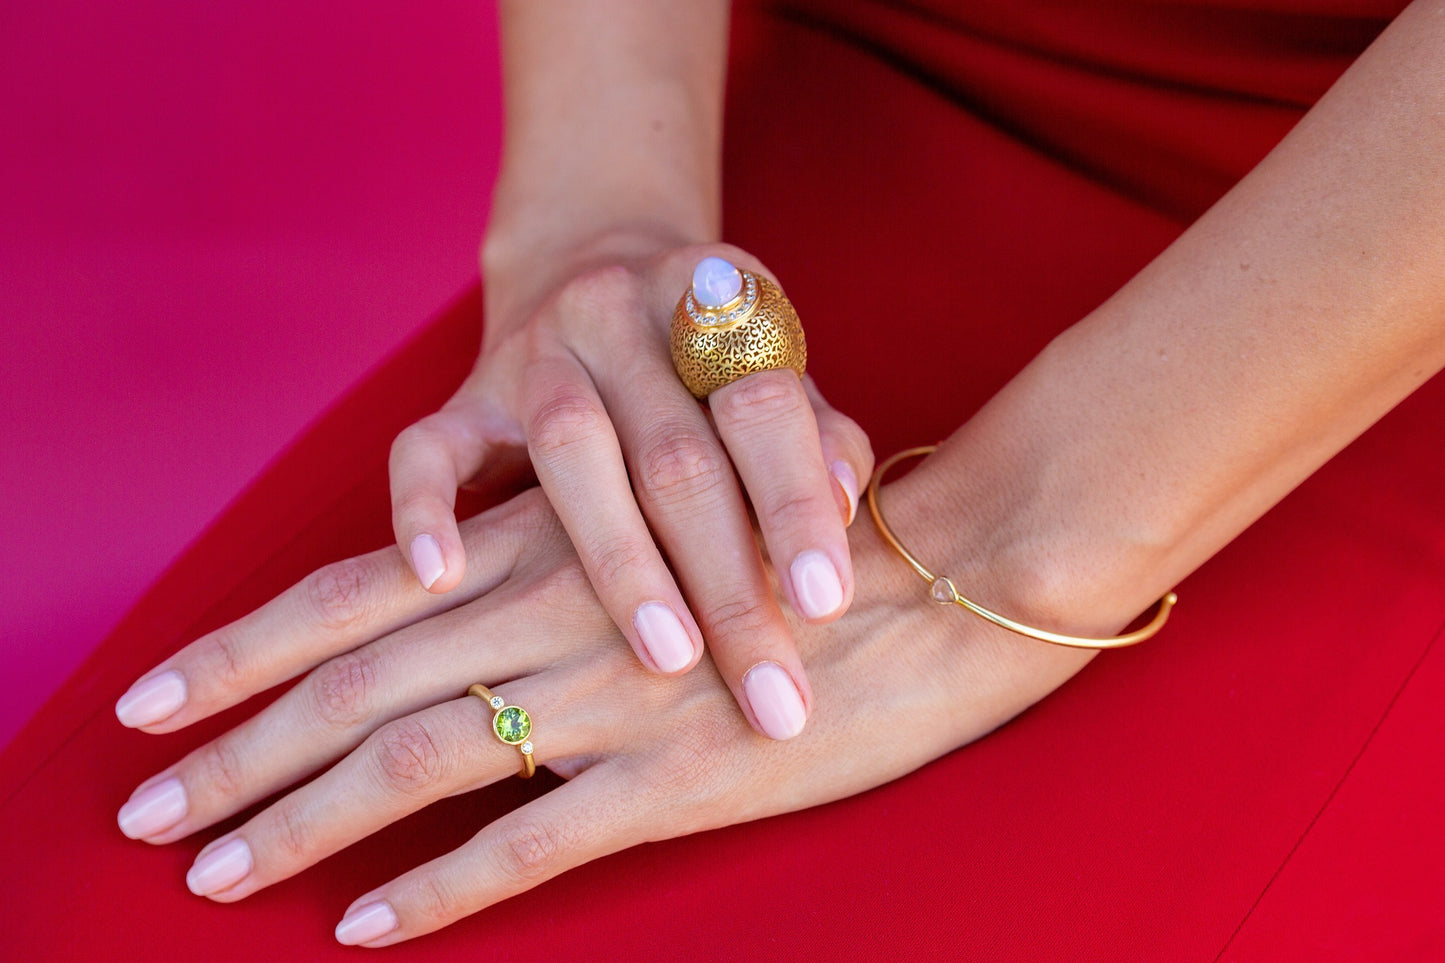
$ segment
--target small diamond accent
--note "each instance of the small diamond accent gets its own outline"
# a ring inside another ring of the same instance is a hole
[[[521,744],[520,751],[524,754],[531,755],[533,752],[533,744],[529,741]]]
[[[490,701],[490,705],[495,709],[499,709],[503,707],[505,701],[499,696],[494,696]]]
[[[950,604],[954,602],[956,597],[956,591],[950,580],[945,576],[938,576],[931,585],[930,593],[933,600],[942,604]]]

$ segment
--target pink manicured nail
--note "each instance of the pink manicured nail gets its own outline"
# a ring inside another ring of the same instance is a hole
[[[804,616],[815,619],[829,616],[836,612],[843,602],[843,588],[838,573],[831,560],[821,551],[805,551],[796,558],[790,569],[795,595]]]
[[[858,483],[856,475],[851,467],[846,461],[840,460],[834,462],[829,466],[830,472],[843,491],[847,498],[849,509],[845,527],[851,524],[856,516],[858,504]]]
[[[693,659],[695,652],[693,644],[680,620],[671,607],[661,602],[648,602],[639,607],[634,618],[634,625],[650,657],[661,671],[669,673],[679,671],[687,666]]]
[[[187,814],[188,805],[184,789],[178,778],[171,777],[158,783],[133,796],[118,812],[118,823],[121,831],[131,839],[145,839],[163,832],[176,825]]]
[[[783,667],[771,662],[763,662],[753,667],[743,679],[744,691],[760,727],[769,737],[779,740],[789,739],[801,733],[806,721],[805,707],[797,688]]]
[[[186,686],[184,678],[176,670],[170,670],[137,683],[119,699],[114,710],[121,724],[132,728],[155,724],[174,714],[186,701]]]
[[[206,896],[228,889],[243,880],[252,870],[252,856],[249,847],[244,840],[236,838],[199,857],[188,872],[186,878],[187,887],[196,895]]]
[[[428,590],[446,571],[445,564],[439,544],[433,536],[423,533],[414,538],[411,547],[411,554],[414,570],[419,580]]]
[[[335,932],[335,937],[342,945],[358,945],[379,939],[397,928],[398,922],[395,912],[387,902],[381,901],[368,904],[347,914],[337,926]]]

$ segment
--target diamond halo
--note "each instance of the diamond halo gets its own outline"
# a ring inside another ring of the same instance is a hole
[[[699,326],[715,328],[733,324],[751,313],[758,300],[758,285],[756,276],[744,270],[745,283],[740,302],[725,312],[712,311],[699,306],[690,287],[685,295],[685,310],[691,320]]]

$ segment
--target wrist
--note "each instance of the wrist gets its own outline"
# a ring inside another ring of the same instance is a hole
[[[1137,562],[1151,554],[1143,544],[1136,558],[1107,541],[1089,542],[1096,530],[1069,503],[1049,494],[1025,462],[1013,463],[1008,448],[982,449],[966,426],[914,471],[885,487],[879,498],[880,513],[894,534],[932,575],[947,577],[962,597],[1028,627],[1075,637],[1103,639],[1117,635],[1142,612],[1152,607],[1168,586],[1156,589]],[[906,574],[919,600],[933,600],[929,583],[890,547],[895,566]],[[1023,637],[994,626],[991,630],[1023,642]],[[959,616],[986,621],[957,608]]]

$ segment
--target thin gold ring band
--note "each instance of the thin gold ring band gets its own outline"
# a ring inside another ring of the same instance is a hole
[[[1108,638],[1094,638],[1071,636],[1029,626],[992,611],[961,595],[948,577],[934,573],[906,548],[886,523],[879,507],[878,492],[885,474],[900,461],[930,455],[938,449],[936,445],[911,448],[892,455],[878,466],[870,481],[866,494],[869,510],[879,532],[888,543],[930,587],[931,598],[942,604],[956,604],[1006,630],[1038,640],[1058,645],[1088,649],[1112,649],[1132,645],[1152,637],[1164,626],[1177,599],[1176,592],[1169,591],[1157,602],[1157,612],[1147,624],[1132,632]]]
[[[508,706],[503,698],[494,694],[483,684],[472,684],[467,691],[467,695],[479,698],[495,711],[492,720],[492,732],[502,742],[517,748],[521,757],[520,778],[529,778],[535,774],[535,762],[533,756],[533,745],[530,739],[531,723],[529,714],[519,706]]]

